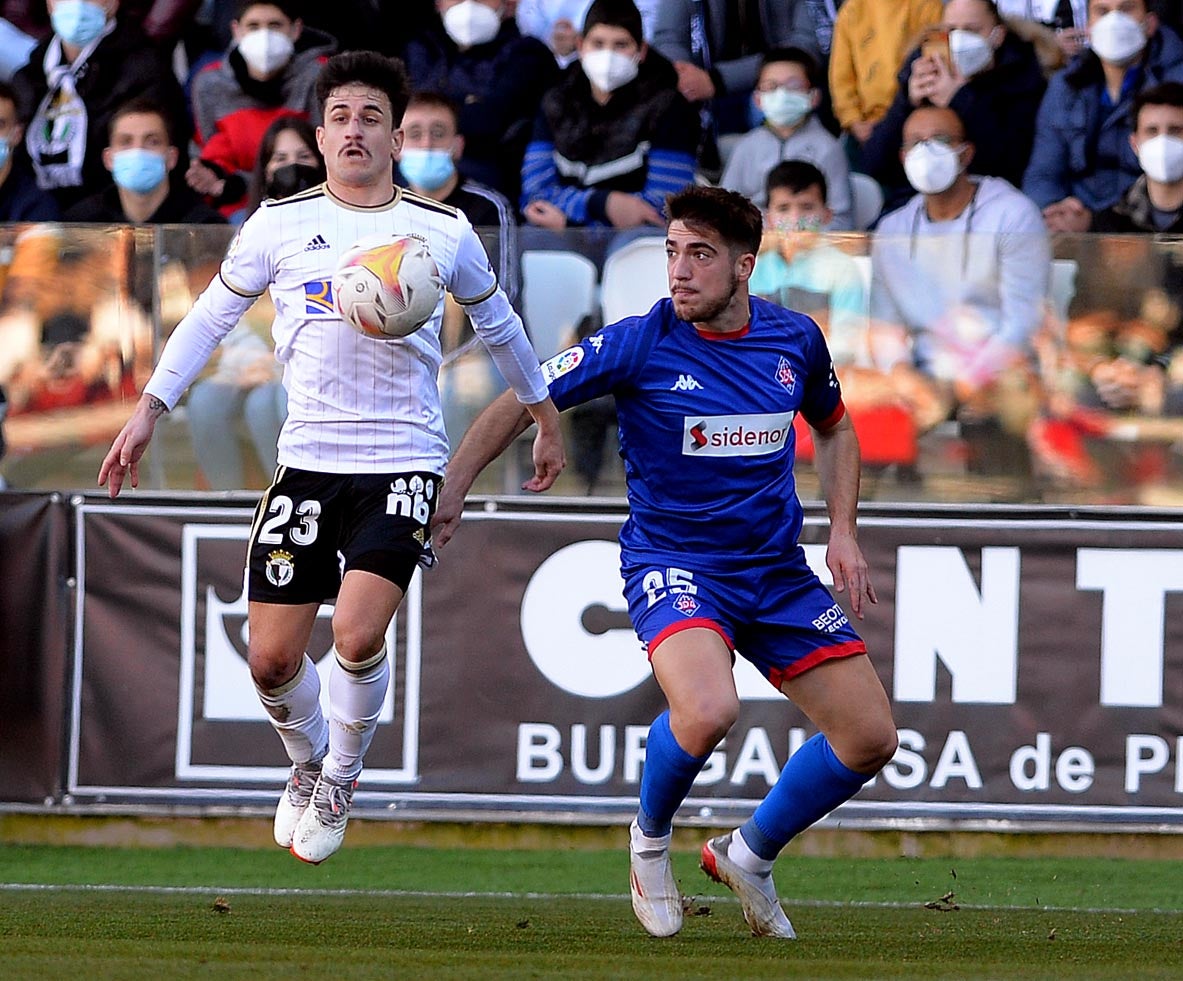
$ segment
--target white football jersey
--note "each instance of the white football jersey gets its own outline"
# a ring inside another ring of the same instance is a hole
[[[462,211],[398,188],[391,203],[364,208],[344,203],[322,185],[282,200],[266,202],[244,223],[228,249],[217,278],[199,300],[189,318],[197,321],[173,358],[169,358],[175,335],[146,389],[172,405],[191,381],[190,363],[208,344],[206,336],[224,333],[262,291],[270,289],[276,312],[272,329],[277,359],[283,364],[289,411],[278,442],[278,463],[300,469],[333,473],[371,473],[418,470],[442,473],[449,454],[436,377],[442,360],[440,327],[444,303],[442,297],[430,321],[406,339],[377,340],[357,333],[338,316],[332,294],[332,278],[340,256],[360,240],[377,235],[412,235],[425,241],[449,292],[460,304],[476,304],[493,296],[499,288],[487,254]]]

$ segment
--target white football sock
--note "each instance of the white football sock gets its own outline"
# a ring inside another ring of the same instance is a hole
[[[323,771],[329,779],[339,783],[348,783],[357,779],[362,770],[364,757],[374,736],[378,718],[384,705],[390,677],[390,668],[386,650],[384,645],[377,654],[363,662],[347,663],[338,656],[329,679],[330,707],[329,750],[324,762]]]
[[[324,756],[328,742],[328,726],[320,706],[320,679],[315,667],[306,653],[296,675],[287,683],[275,689],[263,690],[256,685],[256,692],[274,727],[282,739],[287,754],[294,764],[313,762]]]
[[[758,855],[749,847],[740,830],[736,829],[731,836],[727,856],[731,861],[746,871],[756,874],[762,874],[770,872],[774,864],[773,860],[764,859]]]

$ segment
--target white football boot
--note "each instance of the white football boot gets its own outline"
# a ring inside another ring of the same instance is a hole
[[[314,787],[321,770],[320,761],[306,763],[294,764],[277,806],[274,821],[274,835],[276,843],[281,847],[287,849],[291,846],[295,829],[311,800]]]
[[[708,840],[702,848],[700,867],[710,878],[727,886],[740,900],[744,917],[753,935],[796,940],[795,931],[780,905],[770,872],[762,874],[753,873],[742,868],[728,858],[728,849],[733,832]]]
[[[311,864],[319,864],[336,852],[342,843],[357,781],[341,784],[330,779],[322,772],[315,783],[310,801],[294,830],[290,851],[298,859]]]
[[[635,820],[630,827],[630,889],[634,913],[647,932],[656,937],[667,937],[676,934],[681,929],[683,921],[683,904],[681,895],[673,873],[669,850],[672,833],[660,838],[649,838],[643,834]]]

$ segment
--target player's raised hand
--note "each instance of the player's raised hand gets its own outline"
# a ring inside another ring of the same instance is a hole
[[[101,464],[98,476],[98,486],[108,485],[110,498],[115,499],[121,491],[125,477],[130,476],[131,487],[139,487],[139,462],[147,448],[153,434],[156,421],[167,409],[163,402],[156,397],[145,394],[141,398],[132,415],[116,437]]]
[[[847,592],[852,612],[860,619],[864,618],[864,599],[875,605],[878,601],[869,573],[869,567],[854,537],[843,533],[836,533],[832,530],[825,560],[832,574],[836,592]]]

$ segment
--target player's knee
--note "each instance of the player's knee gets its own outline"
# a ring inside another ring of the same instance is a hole
[[[300,667],[302,652],[297,656],[290,657],[278,651],[252,648],[248,652],[248,664],[253,682],[259,690],[266,692],[275,690],[285,685],[294,678]]]
[[[341,659],[348,662],[359,662],[367,660],[380,651],[384,643],[384,631],[379,631],[364,624],[352,623],[339,623],[334,619],[333,628],[334,644]]]
[[[860,773],[872,774],[877,773],[892,760],[898,746],[898,733],[890,719],[884,723],[869,728],[863,732],[854,749],[856,759],[846,764]]]
[[[717,694],[703,692],[692,704],[680,706],[677,710],[671,709],[671,727],[677,740],[683,749],[692,756],[702,756],[712,751],[732,727],[738,717],[739,707],[738,699],[728,692]]]

